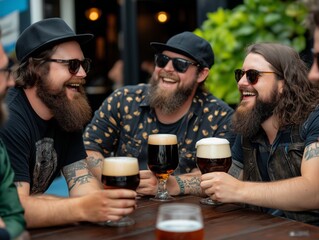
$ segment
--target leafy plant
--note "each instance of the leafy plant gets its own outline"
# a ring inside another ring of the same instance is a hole
[[[239,94],[234,76],[234,69],[241,68],[244,59],[246,47],[252,43],[261,42],[279,42],[291,46],[300,52],[306,48],[306,29],[303,23],[306,17],[307,9],[303,2],[290,0],[244,0],[243,4],[239,5],[232,10],[219,8],[216,12],[208,13],[208,19],[203,22],[202,26],[193,32],[202,37],[210,42],[213,48],[215,55],[215,63],[211,69],[209,77],[206,81],[206,85],[213,94],[230,104],[237,104],[239,101]]]

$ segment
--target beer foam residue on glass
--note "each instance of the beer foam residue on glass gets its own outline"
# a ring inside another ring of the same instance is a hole
[[[223,158],[230,157],[231,155],[230,144],[228,140],[223,138],[220,138],[210,137],[208,138],[203,138],[196,142],[195,148],[197,149],[196,154],[197,157],[206,158]]]
[[[175,220],[170,220],[159,222],[156,227],[156,228],[164,231],[173,232],[190,232],[199,230],[203,228],[203,224],[201,222],[192,220],[174,219]]]
[[[120,157],[109,157],[104,159],[103,164],[103,169],[102,174],[106,176],[128,176],[135,175],[139,173],[139,167],[137,158],[131,157],[124,157],[118,156]]]
[[[170,145],[177,144],[177,136],[173,134],[150,134],[148,138],[148,144],[155,145]]]

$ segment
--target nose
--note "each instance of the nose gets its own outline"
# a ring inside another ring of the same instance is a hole
[[[319,72],[318,63],[315,61],[317,60],[315,60],[311,67],[311,68],[308,74],[308,78],[311,82],[316,83],[318,84],[319,82]]]
[[[172,60],[170,59],[164,68],[166,71],[173,71],[176,69],[174,69]]]
[[[87,73],[86,72],[82,66],[81,64],[79,70],[76,74],[77,77],[85,78],[87,75]]]

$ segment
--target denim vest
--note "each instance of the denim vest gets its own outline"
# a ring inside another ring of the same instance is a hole
[[[300,136],[299,130],[299,126],[292,127],[289,127],[279,133],[279,137],[276,138],[272,147],[267,164],[268,166],[267,171],[271,182],[283,179],[292,178],[301,175],[300,170],[301,163],[304,150],[304,142]],[[244,160],[243,177],[243,181],[263,181],[259,171],[257,161],[261,150],[258,143],[264,141],[261,135],[251,140],[242,137],[242,143]],[[303,211],[301,212],[283,211],[286,217],[292,219],[303,222],[314,224],[318,224],[319,220],[319,211]],[[256,210],[263,211],[263,208],[249,205],[248,207]]]

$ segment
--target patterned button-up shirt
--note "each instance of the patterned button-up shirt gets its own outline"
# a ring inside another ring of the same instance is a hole
[[[91,122],[87,127],[84,134],[84,143],[87,150],[93,150],[102,153],[104,157],[113,155],[117,156],[131,156],[139,158],[140,169],[147,169],[147,142],[149,134],[159,133],[159,124],[154,110],[149,106],[148,95],[148,84],[139,84],[141,85],[123,87],[115,91],[103,102],[101,106],[95,113]],[[229,124],[233,109],[223,102],[210,94],[198,89],[188,112],[179,123],[175,132],[178,138],[179,154],[179,168],[175,170],[175,174],[187,173],[196,167],[196,154],[195,143],[199,140],[206,137],[214,137],[227,138],[232,145],[234,141],[234,135],[229,129]]]

